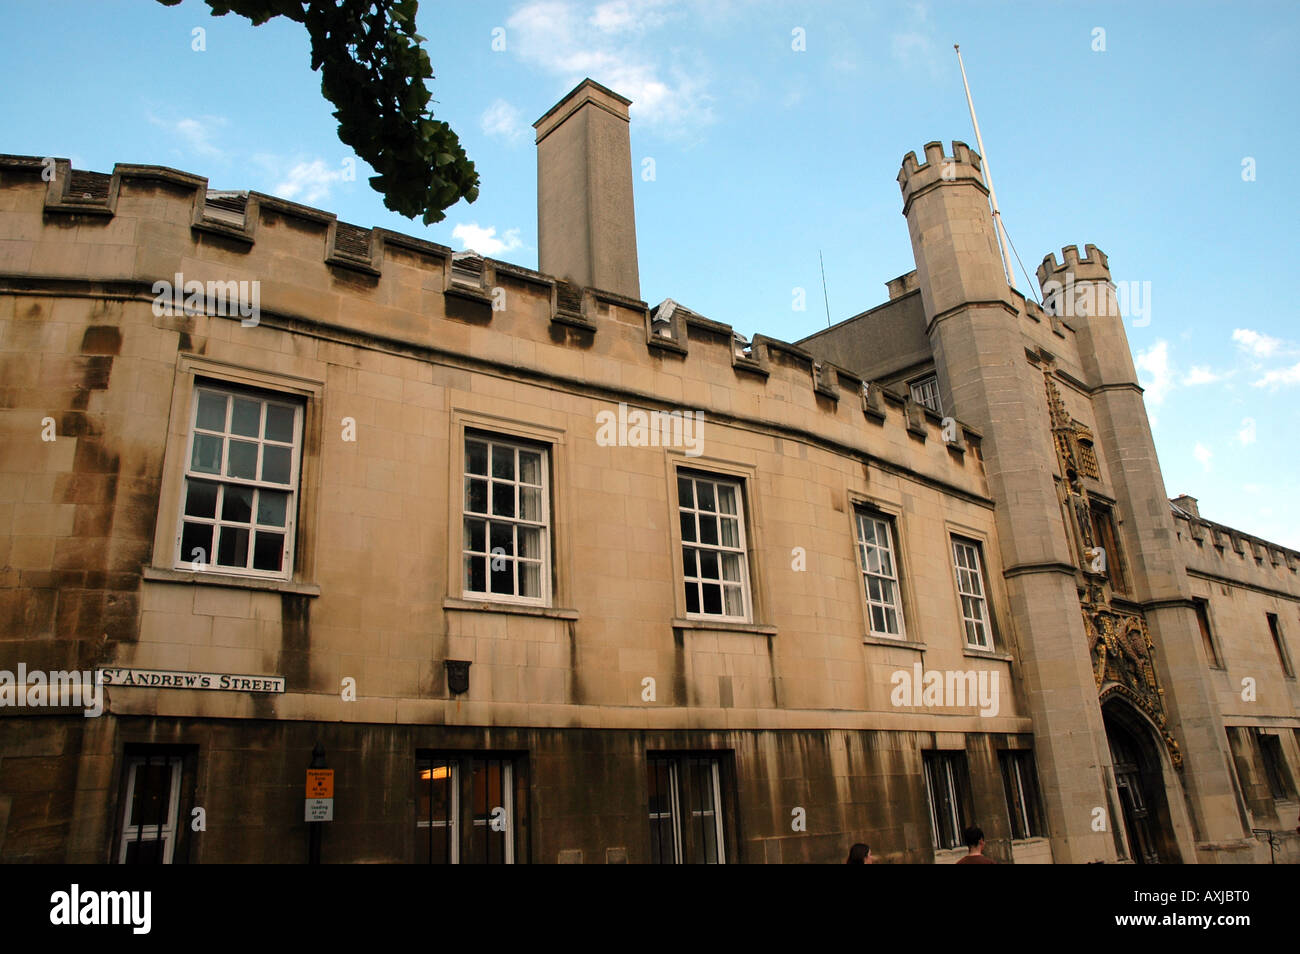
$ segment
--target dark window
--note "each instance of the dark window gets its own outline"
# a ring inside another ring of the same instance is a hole
[[[1111,510],[1107,507],[1094,501],[1091,507],[1091,514],[1093,545],[1102,549],[1103,553],[1100,562],[1095,553],[1087,555],[1086,567],[1090,568],[1096,567],[1095,572],[1100,572],[1107,577],[1112,588],[1116,593],[1125,594],[1129,592],[1122,554],[1119,547],[1118,535]]]
[[[936,850],[958,848],[963,846],[963,831],[971,822],[970,783],[965,754],[961,752],[948,752],[928,751],[922,753],[930,807],[933,840]]]
[[[737,480],[683,473],[677,477],[685,604],[688,615],[749,621],[751,612],[743,493],[741,483]]]
[[[1208,614],[1207,601],[1203,599],[1194,599],[1196,615],[1202,639],[1210,665],[1214,668],[1224,668],[1216,647],[1210,626]]]
[[[721,864],[727,862],[723,759],[716,755],[648,756],[648,806],[651,837],[650,858],[652,863],[674,864],[687,863]]]
[[[999,756],[1013,840],[1046,836],[1046,831],[1042,818],[1032,754],[1027,751],[1002,751]]]
[[[184,826],[189,818],[182,818],[182,785],[184,774],[184,758],[175,748],[137,748],[128,750],[126,757],[121,820],[121,834],[117,857],[118,864],[168,864],[184,859],[177,854],[177,842],[185,835]]]
[[[416,757],[416,860],[422,863],[449,864],[510,864],[516,861],[517,830],[516,781],[516,759],[511,756],[498,756],[480,753],[432,753]]]
[[[1288,799],[1292,796],[1294,788],[1289,777],[1279,737],[1275,735],[1259,733],[1257,738],[1268,783],[1274,799]]]
[[[1270,631],[1281,666],[1286,676],[1293,679],[1295,675],[1280,626],[1277,615],[1272,613],[1266,614]]]

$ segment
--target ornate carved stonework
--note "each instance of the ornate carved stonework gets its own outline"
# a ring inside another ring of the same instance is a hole
[[[1150,718],[1162,735],[1175,768],[1182,769],[1183,760],[1179,746],[1168,731],[1163,696],[1153,663],[1153,646],[1144,616],[1112,606],[1104,560],[1100,571],[1093,571],[1092,551],[1101,541],[1094,541],[1089,493],[1080,477],[1089,473],[1081,438],[1085,438],[1091,451],[1091,432],[1070,417],[1048,368],[1044,372],[1052,431],[1063,481],[1058,484],[1067,531],[1079,542],[1081,575],[1079,598],[1089,644],[1097,690],[1100,696],[1122,695]]]

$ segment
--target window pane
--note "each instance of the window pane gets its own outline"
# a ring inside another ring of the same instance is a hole
[[[691,513],[680,513],[680,520],[681,534],[683,543],[689,543],[696,542],[695,527],[695,516]]]
[[[508,523],[493,522],[489,524],[490,550],[494,558],[494,562],[499,565],[501,556],[514,556],[514,526]]]
[[[466,447],[466,472],[472,474],[487,475],[487,445],[477,441],[468,441]]]
[[[466,511],[473,513],[487,513],[487,481],[477,479],[471,479],[467,481],[466,494]]]
[[[262,405],[260,401],[239,397],[234,397],[231,419],[231,433],[255,438],[260,435],[261,412]]]
[[[260,490],[258,494],[258,523],[282,527],[286,524],[288,493],[265,490]]]
[[[295,412],[293,408],[281,405],[268,403],[266,414],[265,438],[271,440],[292,443],[294,438],[294,422]]]
[[[519,494],[520,510],[519,515],[521,519],[537,522],[541,520],[541,490],[521,486]]]
[[[740,586],[725,586],[724,591],[726,610],[726,615],[735,617],[744,616],[744,609],[743,592]]]
[[[199,394],[196,421],[197,427],[204,430],[225,431],[225,424],[227,400],[226,396],[203,390],[199,390]]]
[[[706,583],[701,585],[703,598],[704,612],[714,614],[721,614],[722,610],[721,588],[718,584]]]
[[[541,563],[520,561],[518,564],[520,593],[517,595],[533,598],[541,597]]]
[[[722,578],[729,581],[736,582],[740,582],[741,565],[739,555],[723,553],[721,557]]]
[[[542,557],[541,540],[541,530],[536,528],[518,527],[517,534],[518,556],[539,561]]]
[[[474,592],[486,592],[487,587],[486,580],[486,570],[487,562],[484,556],[466,556],[465,560],[466,576],[465,584],[467,589]]]
[[[264,445],[261,480],[268,482],[286,484],[290,483],[291,463],[291,448],[272,445]]]
[[[685,582],[685,595],[687,610],[688,613],[700,613],[700,601],[698,584],[692,581]]]
[[[192,523],[187,521],[184,525],[182,536],[180,560],[184,563],[200,562],[205,565],[210,566],[213,561],[213,552],[212,543],[213,527],[209,524]]]
[[[172,769],[165,758],[156,758],[151,765],[140,763],[135,768],[135,783],[128,825],[166,825],[171,821],[168,817]]]
[[[520,481],[523,483],[541,486],[541,454],[520,450],[519,455]]]
[[[467,518],[464,522],[466,538],[466,549],[481,553],[486,552],[486,521]]]
[[[220,537],[217,563],[225,566],[246,567],[248,559],[249,531],[244,528],[222,527]]]
[[[227,475],[243,479],[255,479],[258,448],[258,443],[231,440],[230,445]]]
[[[515,475],[515,453],[514,448],[494,444],[491,449],[492,473],[493,477],[509,480],[513,480]]]
[[[736,505],[736,498],[735,487],[731,485],[719,485],[717,489],[717,496],[719,509],[721,513],[732,515],[737,514]]]
[[[696,550],[689,547],[682,547],[683,558],[684,574],[688,577],[698,577],[698,567],[696,557]]]
[[[515,517],[514,485],[509,483],[494,482],[492,484],[492,513],[498,516]]]
[[[678,487],[679,505],[684,508],[690,508],[694,507],[694,502],[693,483],[689,478],[683,477],[678,477]]]
[[[721,544],[728,547],[738,548],[740,545],[738,520],[734,518],[721,518]]]
[[[714,487],[712,483],[705,481],[697,481],[698,502],[698,506],[700,510],[708,512],[716,512],[716,506],[714,496]]]
[[[490,562],[491,592],[499,594],[514,595],[514,579],[515,569],[513,560],[494,556]]]
[[[191,461],[191,470],[196,472],[214,474],[220,474],[223,439],[219,437],[195,433],[194,437],[193,450]]]
[[[278,571],[282,568],[282,564],[285,536],[281,533],[259,531],[255,538],[254,559],[253,564],[255,569],[270,571]]]
[[[719,541],[717,518],[707,514],[699,514],[700,542],[704,544],[714,546],[718,545]]]
[[[720,579],[719,558],[719,554],[715,551],[702,550],[698,552],[700,564],[700,578],[715,580]]]
[[[187,484],[187,493],[185,511],[185,515],[211,518],[215,516],[218,484],[189,480]]]
[[[251,522],[253,488],[231,485],[225,485],[222,507],[222,520],[243,523]]]

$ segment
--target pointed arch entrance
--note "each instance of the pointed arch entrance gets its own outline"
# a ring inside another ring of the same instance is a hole
[[[1136,864],[1179,863],[1181,859],[1174,834],[1165,787],[1159,737],[1143,715],[1117,692],[1102,700],[1102,713],[1113,763],[1128,856]]]

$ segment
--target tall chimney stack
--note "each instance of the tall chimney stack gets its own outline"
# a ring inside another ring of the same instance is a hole
[[[632,101],[587,78],[534,124],[538,154],[538,207],[539,271],[585,286],[594,287],[640,300],[634,214],[628,107]]]

